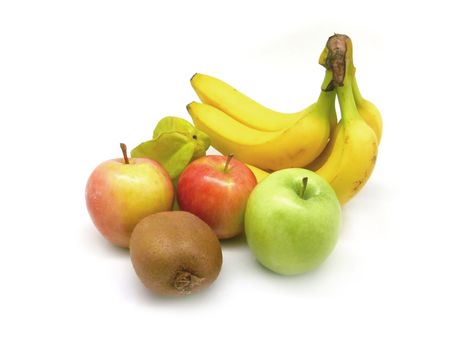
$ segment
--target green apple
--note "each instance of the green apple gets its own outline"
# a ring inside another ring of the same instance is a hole
[[[271,174],[255,187],[248,200],[245,215],[245,230],[249,246],[258,261],[267,268],[280,274],[289,275],[299,274],[316,268],[329,256],[336,244],[341,223],[341,207],[333,189],[323,178],[311,171],[299,168],[279,170]]]

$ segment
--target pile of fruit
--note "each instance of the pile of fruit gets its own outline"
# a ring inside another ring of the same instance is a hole
[[[319,60],[327,70],[317,102],[298,113],[285,114],[273,111],[259,104],[218,79],[201,74],[194,74],[191,83],[202,103],[193,102],[186,107],[195,125],[177,117],[165,117],[157,124],[151,140],[142,143],[131,151],[131,159],[127,154],[126,146],[122,143],[123,158],[106,161],[93,171],[87,183],[86,192],[87,208],[96,227],[112,244],[129,248],[135,272],[146,287],[161,295],[186,295],[209,286],[218,277],[222,263],[222,251],[219,241],[245,233],[249,247],[259,262],[274,272],[287,275],[304,273],[317,267],[329,256],[336,244],[341,224],[341,207],[361,189],[369,178],[375,165],[382,129],[381,116],[376,107],[362,97],[357,85],[350,37],[337,34],[329,38]],[[210,144],[223,155],[205,155]],[[338,123],[335,107],[336,96],[339,102],[341,118]]]

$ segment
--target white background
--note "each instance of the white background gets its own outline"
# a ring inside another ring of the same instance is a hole
[[[0,2],[0,139],[1,153],[0,349],[11,349],[459,349],[460,257],[458,143],[459,34],[456,10],[439,0],[432,5],[378,3],[283,1],[183,1],[14,1]],[[196,72],[211,74],[226,81],[267,106],[282,111],[297,111],[316,101],[324,70],[316,63],[328,37],[335,32],[348,34],[353,40],[357,76],[363,95],[378,106],[384,118],[384,133],[376,169],[365,189],[343,209],[343,228],[336,250],[318,271],[296,277],[282,277],[269,272],[258,265],[242,239],[223,243],[224,265],[217,282],[204,293],[182,299],[166,300],[149,294],[135,277],[127,251],[110,246],[93,228],[84,203],[84,186],[91,171],[101,161],[120,156],[118,145],[123,140],[130,148],[149,138],[157,121],[168,114],[189,118],[184,106],[196,98],[188,80]]]

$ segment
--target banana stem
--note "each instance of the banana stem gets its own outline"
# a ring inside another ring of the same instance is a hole
[[[332,79],[332,73],[330,70],[326,70],[326,73],[321,86],[321,92],[316,103],[318,111],[321,115],[328,115],[332,108],[335,108],[335,98],[336,94],[335,90],[329,91],[324,87],[328,86]]]
[[[349,121],[356,118],[360,118],[356,105],[353,90],[353,80],[356,84],[354,73],[355,73],[355,68],[353,64],[352,45],[350,38],[348,36],[340,34],[336,34],[328,39],[325,50],[321,55],[320,60],[324,65],[332,74],[332,79],[326,90],[330,90],[335,87],[337,94],[343,118],[345,122]]]
[[[338,99],[342,115],[345,122],[348,122],[352,120],[357,118],[361,118],[357,109],[353,93],[352,83],[349,81],[351,77],[347,76],[344,82],[344,86],[336,88],[337,92]]]
[[[364,100],[360,92],[355,75],[356,74],[353,74],[352,83],[353,93],[356,104],[358,105],[362,104],[363,100]]]
[[[322,91],[318,99],[317,104],[317,108],[320,115],[329,115],[330,110],[335,107],[335,101],[336,93],[335,91],[325,92],[327,91]]]

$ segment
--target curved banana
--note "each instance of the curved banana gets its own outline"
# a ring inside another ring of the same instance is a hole
[[[196,127],[204,132],[210,137],[212,146],[223,154],[233,153],[237,159],[265,170],[277,170],[292,167],[301,167],[313,161],[324,149],[329,139],[330,134],[329,113],[335,102],[335,92],[328,92],[322,91],[317,102],[306,115],[290,126],[280,131],[262,131],[251,128],[239,122],[220,110],[210,105],[193,102],[187,106],[188,111],[192,118]]]
[[[342,118],[338,125],[328,146],[321,156],[311,165],[318,168],[315,172],[326,179],[334,189],[341,204],[345,203],[355,195],[364,185],[372,173],[378,155],[378,141],[375,133],[360,114],[354,100],[352,83],[353,75],[351,52],[348,48],[349,38],[342,35],[335,35],[328,40],[328,57],[327,68],[336,71],[334,75],[334,82],[342,114]]]
[[[315,108],[315,103],[297,113],[283,113],[272,110],[262,105],[240,92],[236,89],[223,81],[208,75],[197,73],[191,79],[191,84],[201,101],[206,104],[213,106],[219,109],[241,123],[252,128],[263,131],[277,131],[282,130],[291,126],[301,118],[309,114],[310,111]],[[329,112],[330,126],[332,131],[337,123],[337,116],[334,107]],[[331,76],[328,77],[324,78],[330,80]]]

